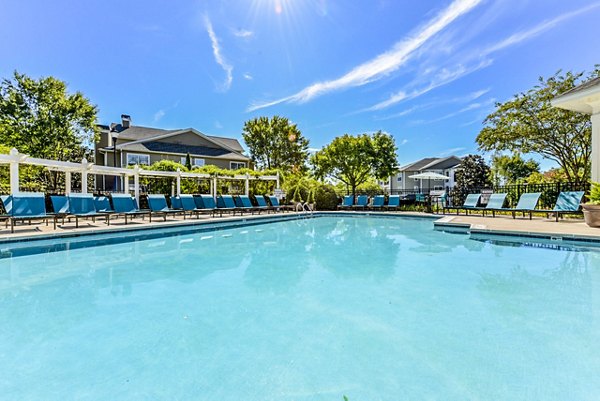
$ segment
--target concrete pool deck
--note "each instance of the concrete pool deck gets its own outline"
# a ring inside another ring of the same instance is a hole
[[[527,218],[513,218],[509,216],[484,217],[475,215],[448,215],[430,214],[415,212],[374,212],[340,211],[317,211],[320,215],[333,214],[363,214],[422,217],[432,219],[436,228],[444,230],[476,233],[503,234],[562,237],[590,239],[600,241],[600,228],[592,228],[587,226],[582,219],[566,219],[556,222],[552,219],[534,217],[532,221]],[[294,218],[304,213],[284,212],[268,214],[264,213],[252,215],[248,214],[232,216],[214,217],[203,215],[198,218],[194,217],[169,216],[165,222],[161,217],[154,217],[152,223],[145,219],[137,218],[125,225],[123,218],[111,220],[110,226],[106,225],[102,219],[94,221],[88,220],[80,220],[79,228],[75,228],[75,222],[68,222],[54,230],[51,221],[48,225],[44,222],[34,222],[30,225],[26,223],[17,225],[14,233],[10,233],[10,228],[0,226],[0,242],[22,241],[30,239],[48,239],[89,234],[107,233],[124,231],[128,232],[153,228],[188,226],[193,226],[198,224],[223,223],[231,223],[242,220],[262,219],[275,216]]]

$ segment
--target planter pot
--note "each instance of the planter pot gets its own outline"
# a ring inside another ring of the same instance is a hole
[[[600,205],[582,204],[582,208],[586,224],[591,227],[600,227]]]

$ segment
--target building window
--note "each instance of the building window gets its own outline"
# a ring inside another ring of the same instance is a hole
[[[201,158],[194,158],[193,161],[193,166],[196,166],[201,167],[205,165],[205,159]]]
[[[230,169],[233,170],[241,169],[246,167],[246,163],[244,162],[230,162]]]
[[[402,180],[402,176],[398,175],[400,176],[397,176],[397,182],[401,182]]]
[[[130,165],[136,165],[134,164],[143,165],[149,165],[150,163],[150,156],[146,154],[127,153],[127,164]]]
[[[180,164],[185,165],[186,163],[186,156],[182,156],[180,159]]]

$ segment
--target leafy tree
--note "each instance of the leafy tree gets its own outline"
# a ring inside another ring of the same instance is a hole
[[[271,118],[265,117],[256,118],[248,121],[244,124],[242,136],[249,149],[250,155],[256,166],[261,169],[281,169],[285,171],[301,171],[305,169],[308,156],[308,151],[309,141],[302,134],[296,124],[292,124],[287,118],[275,116]]]
[[[512,99],[504,103],[498,103],[494,112],[487,116],[484,122],[485,126],[476,139],[480,149],[486,151],[516,151],[526,153],[537,153],[546,158],[556,161],[561,167],[570,181],[587,181],[590,171],[591,139],[591,121],[588,115],[553,107],[550,100],[578,85],[585,74],[568,72],[562,76],[560,71],[548,79],[540,77],[538,85],[526,92],[515,95]],[[600,76],[600,65],[595,70],[583,79],[589,79]]]
[[[455,188],[466,189],[482,188],[490,185],[489,175],[490,177],[490,168],[486,163],[483,157],[479,155],[468,155],[462,159],[462,161],[457,168],[456,177],[456,183]]]
[[[186,154],[185,163],[185,167],[190,171],[192,170],[191,157],[189,153]]]
[[[352,194],[355,195],[357,187],[371,178],[382,179],[389,177],[397,171],[396,146],[392,136],[379,131],[372,135],[365,134],[353,136],[347,134],[336,138],[328,145],[314,154],[311,160],[314,170],[315,176],[321,179],[331,177],[344,183],[351,188]]]
[[[11,79],[3,79],[0,85],[0,143],[34,157],[66,161],[80,162],[83,157],[91,155],[90,147],[97,138],[97,109],[81,92],[67,93],[67,83],[52,77],[47,77],[36,80],[15,71]],[[56,188],[58,183],[58,174],[44,170],[41,178],[52,188]]]
[[[539,172],[539,163],[532,159],[524,160],[520,155],[520,154],[516,152],[510,155],[495,154],[492,158],[492,165],[491,169],[494,183],[499,185],[500,181],[505,184],[513,184],[525,179],[535,172]]]

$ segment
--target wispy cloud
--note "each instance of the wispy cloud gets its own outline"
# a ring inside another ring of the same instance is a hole
[[[408,139],[404,139],[400,142],[399,146],[402,146],[408,143],[409,141]]]
[[[435,119],[421,120],[418,121],[419,124],[432,123],[441,121],[455,117],[459,115],[470,111],[483,109],[494,104],[496,100],[494,97],[483,102],[472,103],[456,111],[447,114]]]
[[[166,113],[167,112],[163,109],[159,109],[155,114],[154,113],[153,120],[155,123],[159,121],[163,118]]]
[[[545,21],[529,29],[518,32],[497,43],[490,46],[482,52],[484,55],[492,53],[520,43],[533,38],[569,19],[589,11],[600,6],[600,2],[596,2],[596,3],[583,7],[573,11],[562,14],[550,20]]]
[[[461,16],[467,13],[479,4],[483,0],[455,0],[451,5],[421,27],[414,33],[397,43],[388,51],[354,68],[350,71],[337,79],[315,83],[290,96],[268,102],[254,103],[247,110],[252,111],[287,102],[303,103],[329,92],[342,90],[347,88],[361,86],[379,80],[397,70],[407,62],[412,54],[431,38]]]
[[[469,54],[463,56],[463,63],[467,64],[470,60],[476,64],[470,67],[459,66],[453,70],[443,69],[426,85],[419,89],[414,89],[411,91],[403,90],[393,94],[386,100],[361,111],[374,111],[384,109],[401,102],[413,99],[427,93],[432,90],[448,84],[456,80],[483,68],[487,67],[493,63],[493,60],[487,56],[499,51],[531,39],[567,20],[595,8],[600,7],[600,1],[591,5],[586,6],[576,10],[562,14],[550,20],[547,20],[526,30],[515,33],[483,49],[477,49]],[[429,69],[427,72],[431,73],[432,69]]]
[[[240,38],[249,38],[253,36],[254,34],[254,32],[249,30],[242,29],[232,30],[233,35]]]
[[[244,79],[249,80],[253,80],[253,76],[249,73],[244,73],[243,76]]]
[[[434,89],[452,82],[464,76],[491,65],[492,61],[491,59],[486,59],[472,66],[459,65],[452,69],[442,68],[429,82],[426,86],[408,91],[404,90],[394,93],[386,100],[376,104],[364,110],[365,111],[371,111],[382,110],[400,102],[415,98],[429,92]]]
[[[205,27],[210,38],[214,57],[216,62],[222,67],[226,74],[226,78],[222,86],[222,90],[227,91],[231,86],[233,80],[233,76],[232,74],[233,68],[226,60],[223,55],[219,40],[215,33],[208,15],[205,15],[204,18]]]
[[[490,87],[482,90],[475,91],[463,96],[459,96],[448,99],[438,99],[430,102],[418,104],[394,114],[382,117],[375,118],[379,121],[392,119],[405,116],[413,113],[417,111],[421,111],[433,108],[434,107],[446,104],[455,103],[459,103],[473,101],[488,93],[490,91]]]
[[[460,152],[466,150],[466,148],[464,147],[456,147],[448,149],[447,149],[443,151],[438,154],[438,157],[443,157],[452,155],[452,154]]]

